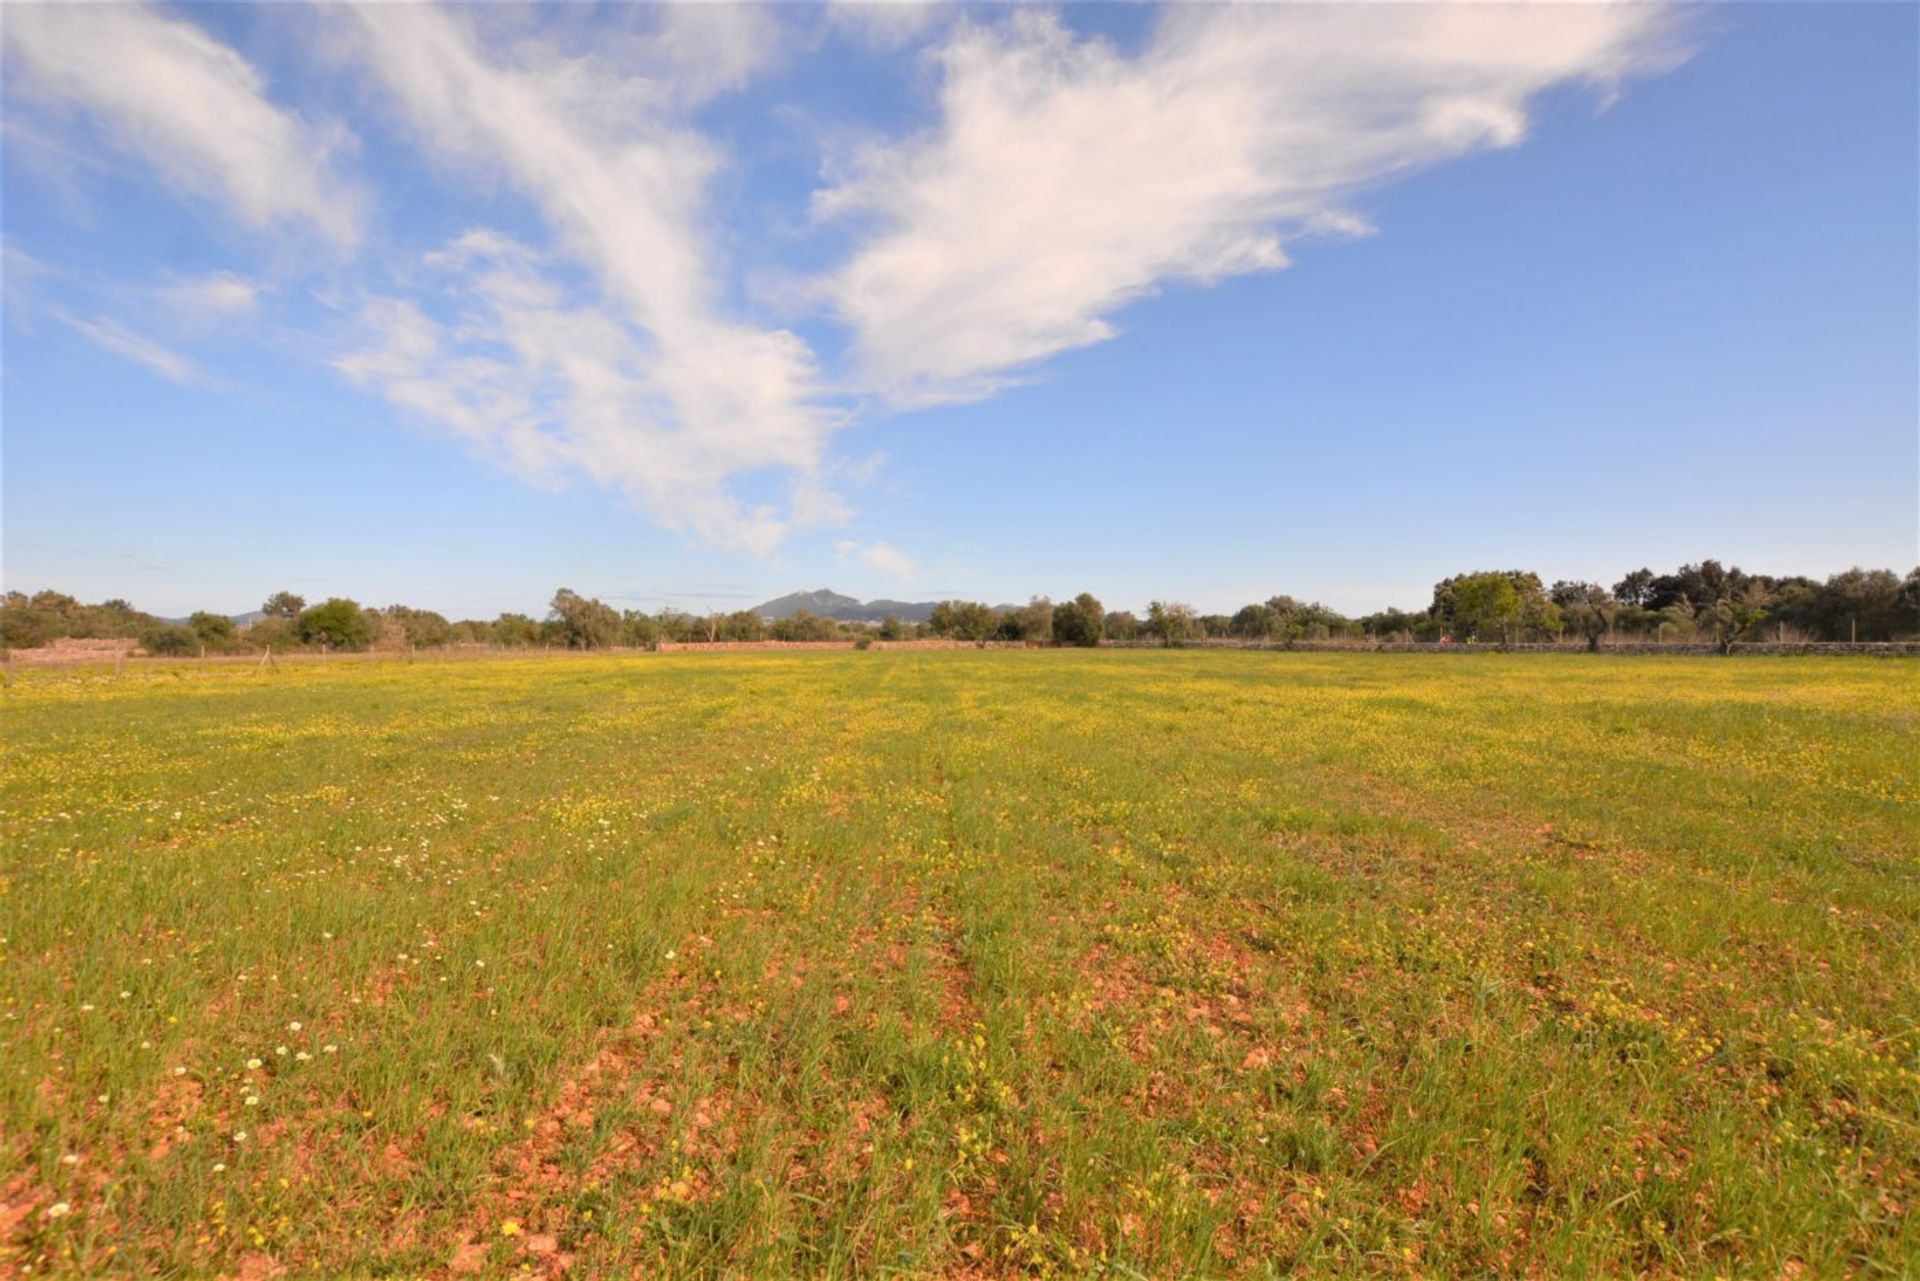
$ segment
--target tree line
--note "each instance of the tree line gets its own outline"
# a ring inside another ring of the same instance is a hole
[[[845,623],[804,613],[772,621],[751,610],[705,614],[622,610],[564,587],[555,593],[543,618],[506,612],[491,620],[450,620],[437,612],[400,605],[374,609],[340,596],[313,603],[292,592],[276,592],[262,604],[259,619],[241,627],[226,615],[197,611],[184,624],[157,618],[120,599],[88,605],[56,590],[0,597],[0,647],[33,648],[64,638],[126,638],[161,656],[301,650],[431,649],[451,646],[576,649],[647,648],[662,643],[941,638],[1069,646],[1127,643],[1187,644],[1224,639],[1255,643],[1350,640],[1491,643],[1579,640],[1596,649],[1609,637],[1645,641],[1711,641],[1726,650],[1741,640],[1887,641],[1920,637],[1920,568],[1907,573],[1854,568],[1824,579],[1754,574],[1707,559],[1663,575],[1637,568],[1610,586],[1566,579],[1547,585],[1530,570],[1494,570],[1455,575],[1435,584],[1430,604],[1416,612],[1392,608],[1352,618],[1323,604],[1278,595],[1228,614],[1201,614],[1181,602],[1153,600],[1143,614],[1108,610],[1089,592],[1058,602],[1039,596],[1014,609],[961,600],[940,601],[926,622]]]

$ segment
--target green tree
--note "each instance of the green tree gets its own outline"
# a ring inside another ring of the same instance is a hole
[[[297,619],[306,607],[305,597],[286,591],[279,591],[268,597],[261,606],[261,612],[265,617],[280,618],[290,621]]]
[[[617,643],[623,626],[620,614],[596,598],[583,597],[569,589],[561,588],[552,599],[550,619],[559,624],[559,634],[566,647],[576,649],[595,649],[606,648]]]
[[[1030,644],[1049,644],[1053,641],[1056,613],[1056,608],[1047,597],[1033,597],[1028,604],[1014,613],[1013,617],[1017,624],[1018,634],[1016,638]]]
[[[753,610],[741,610],[726,615],[719,621],[719,639],[740,642],[757,642],[766,638],[766,623],[763,617]]]
[[[1235,613],[1229,621],[1228,630],[1233,636],[1249,640],[1267,640],[1274,637],[1281,625],[1281,618],[1272,607],[1262,604],[1248,604]]]
[[[257,649],[267,649],[284,652],[298,647],[302,644],[297,625],[297,618],[292,620],[278,616],[267,616],[256,621],[244,630],[244,639],[247,644]]]
[[[356,650],[364,648],[374,636],[374,628],[365,611],[352,599],[334,597],[302,611],[297,620],[297,627],[302,640],[309,644],[321,644],[333,649]]]
[[[770,628],[772,639],[788,642],[814,642],[836,639],[839,635],[839,628],[833,620],[816,616],[805,610],[799,610],[789,617],[775,621]]]
[[[1597,650],[1601,639],[1612,630],[1620,611],[1620,604],[1605,588],[1593,583],[1563,580],[1555,583],[1549,591],[1550,600],[1559,610],[1567,625],[1586,638],[1590,652]]]
[[[1761,588],[1750,586],[1738,589],[1729,588],[1725,594],[1696,611],[1695,623],[1712,636],[1723,654],[1730,653],[1736,640],[1751,627],[1766,618],[1765,595]]]
[[[452,626],[445,617],[434,611],[416,609],[396,604],[383,612],[385,628],[398,632],[410,648],[433,648],[446,646],[452,640]]]
[[[1920,567],[1916,567],[1904,578],[1896,604],[1896,614],[1897,634],[1907,636],[1920,634]]]
[[[1697,612],[1720,600],[1738,597],[1755,586],[1770,592],[1772,581],[1749,575],[1736,566],[1728,569],[1712,558],[1694,564],[1684,565],[1673,573],[1655,577],[1648,587],[1643,604],[1646,608],[1660,611],[1681,603]]]
[[[1448,578],[1435,585],[1430,614],[1457,637],[1478,636],[1483,630],[1497,634],[1502,641],[1511,642],[1522,627],[1550,638],[1559,634],[1563,626],[1559,610],[1548,597],[1538,575],[1529,571],[1512,570],[1508,571],[1482,571]],[[1508,589],[1498,588],[1492,580],[1505,579]],[[1461,604],[1464,590],[1467,603]]]
[[[1149,603],[1148,617],[1143,628],[1145,633],[1158,639],[1165,645],[1172,647],[1187,644],[1200,636],[1199,624],[1192,608],[1184,603],[1155,601]]]
[[[224,652],[237,647],[236,631],[232,620],[227,616],[204,611],[196,611],[190,617],[188,625],[195,635],[200,645],[211,651]]]
[[[1498,572],[1485,572],[1462,576],[1452,582],[1448,612],[1456,627],[1470,637],[1477,638],[1484,631],[1508,639],[1523,618],[1523,600],[1509,574]]]
[[[1362,629],[1366,634],[1382,639],[1409,639],[1426,626],[1431,625],[1431,618],[1426,612],[1414,613],[1391,607],[1359,619]]]
[[[629,610],[622,613],[622,624],[621,643],[627,646],[644,649],[655,647],[661,635],[661,628],[654,618],[639,610]]]
[[[1055,607],[1052,622],[1053,638],[1057,644],[1079,647],[1094,647],[1099,645],[1103,637],[1105,620],[1104,608],[1101,602],[1089,593],[1083,592],[1074,598]]]
[[[1916,625],[1908,603],[1912,576],[1905,580],[1890,570],[1867,570],[1856,566],[1803,589],[1782,593],[1776,610],[1783,620],[1825,641],[1887,640],[1912,632]]]
[[[999,615],[990,607],[981,602],[943,601],[935,606],[929,619],[928,626],[933,635],[983,643],[994,635],[999,625]]]
[[[661,637],[667,640],[683,643],[703,639],[699,620],[677,610],[665,609],[653,618]]]
[[[1644,567],[1627,574],[1613,586],[1612,593],[1615,599],[1624,605],[1636,608],[1647,607],[1655,574],[1650,569]]]
[[[1557,639],[1565,630],[1565,620],[1559,607],[1542,593],[1522,593],[1522,627],[1525,633],[1549,641]]]
[[[1318,602],[1301,603],[1285,596],[1271,599],[1267,604],[1280,613],[1284,621],[1284,634],[1290,639],[1327,640],[1339,635],[1358,634],[1362,629],[1336,610]]]
[[[503,611],[493,622],[490,629],[493,642],[502,646],[514,648],[530,647],[537,643],[539,635],[539,624],[528,615]]]

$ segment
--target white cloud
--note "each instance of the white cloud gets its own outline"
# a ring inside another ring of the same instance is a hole
[[[856,563],[908,583],[913,581],[918,570],[913,559],[883,540],[864,545],[852,540],[842,540],[836,544],[836,553],[842,564]]]
[[[864,242],[821,286],[854,334],[863,383],[899,405],[986,395],[1041,358],[1111,337],[1115,311],[1168,282],[1200,282],[1285,267],[1289,238],[1366,229],[1345,205],[1363,187],[1477,149],[1514,145],[1526,135],[1529,99],[1552,85],[1581,81],[1608,88],[1627,75],[1677,62],[1670,11],[1658,6],[1171,5],[1142,53],[1128,57],[1103,41],[1078,39],[1050,12],[1021,11],[994,25],[960,24],[939,51],[940,123],[926,135],[870,147],[847,180],[816,194],[817,213],[856,221]]]
[[[916,0],[832,0],[827,9],[829,22],[854,34],[873,48],[884,51],[897,51],[917,39],[941,18],[941,6]]]
[[[304,221],[337,243],[356,239],[360,207],[358,193],[331,173],[328,156],[345,140],[344,134],[307,123],[269,102],[262,77],[244,58],[190,22],[169,17],[146,5],[9,4],[3,29],[10,74],[7,93],[52,108],[74,107],[86,112],[125,149],[138,155],[171,187],[224,201],[242,221],[261,227]]]
[[[562,423],[537,410],[506,419],[428,392],[413,369],[408,394],[462,431],[491,430],[514,458],[559,459],[636,495],[664,519],[711,539],[765,552],[793,529],[844,515],[821,481],[824,446],[839,419],[821,407],[812,353],[795,334],[737,323],[722,314],[706,236],[705,187],[721,161],[708,141],[684,123],[685,109],[748,75],[768,44],[750,9],[666,13],[658,30],[571,55],[557,41],[528,36],[489,51],[463,16],[426,6],[360,7],[361,51],[431,151],[502,175],[535,202],[566,254],[592,271],[602,299],[567,298],[543,256],[469,239],[456,256],[480,267],[472,289],[487,318],[471,331],[501,342],[518,368],[487,366],[484,386],[522,396],[530,385],[546,389],[545,408],[565,404],[581,419]],[[727,491],[733,478],[760,469],[784,470],[792,481],[784,509],[742,507]],[[386,323],[401,352],[422,356],[425,331],[418,319],[387,314]],[[427,368],[466,370],[446,347],[462,336],[440,333]],[[384,381],[375,365],[361,360],[346,367],[367,381]]]
[[[252,311],[262,290],[257,283],[229,272],[221,271],[202,276],[181,278],[157,288],[155,292],[160,300],[174,310],[197,315],[218,314],[229,315]]]
[[[730,478],[771,465],[810,467],[810,453],[744,432],[719,431],[717,421],[682,422],[674,414],[680,371],[663,369],[652,344],[627,319],[622,309],[562,283],[550,259],[497,233],[476,230],[427,260],[428,278],[439,286],[419,299],[371,296],[358,308],[351,343],[333,364],[350,379],[446,426],[496,462],[530,481],[555,485],[575,473],[630,494],[665,524],[688,530],[704,540],[759,554],[772,550],[797,523],[821,523],[844,515],[804,480],[794,485],[787,511],[743,504],[727,492]]]
[[[157,342],[134,332],[108,318],[83,319],[58,308],[49,308],[50,314],[103,349],[136,363],[179,385],[202,385],[206,380],[191,361]]]
[[[778,46],[778,32],[767,11],[747,2],[672,4],[648,12],[660,22],[657,31],[644,33],[625,47],[635,69],[657,83],[666,83],[683,103],[696,104],[721,92],[739,88],[772,58]],[[594,45],[605,48],[603,37],[597,32],[593,38]]]
[[[28,298],[33,285],[48,276],[57,274],[54,268],[23,248],[11,237],[0,237],[0,290],[4,290],[4,299],[9,308]]]

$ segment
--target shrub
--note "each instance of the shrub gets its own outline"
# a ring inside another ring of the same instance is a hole
[[[158,656],[191,656],[200,653],[202,642],[194,631],[187,627],[173,624],[160,624],[144,630],[140,637],[141,644],[151,654]]]
[[[204,611],[197,611],[190,616],[189,627],[201,645],[211,652],[224,652],[239,648],[234,623],[227,616]]]

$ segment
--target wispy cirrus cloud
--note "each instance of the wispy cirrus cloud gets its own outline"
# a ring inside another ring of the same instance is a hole
[[[1144,50],[1130,57],[1102,40],[1078,38],[1055,13],[1022,9],[998,21],[961,23],[937,52],[940,120],[929,133],[870,146],[847,179],[817,193],[817,214],[850,220],[860,240],[846,263],[819,284],[855,337],[859,380],[898,405],[981,397],[1048,356],[1111,338],[1118,309],[1170,282],[1201,283],[1285,267],[1288,240],[1312,233],[1365,231],[1348,202],[1363,188],[1450,158],[1523,140],[1532,96],[1563,82],[1605,86],[1678,60],[1671,11],[1656,5],[1170,5]]]
[[[190,21],[168,16],[150,5],[10,4],[1,28],[10,78],[8,97],[44,110],[85,112],[116,145],[141,159],[169,187],[222,204],[249,225],[261,228],[306,224],[340,245],[351,244],[359,235],[363,204],[359,189],[335,172],[331,156],[351,142],[339,127],[308,122],[269,101],[264,79],[246,59]]]
[[[742,504],[726,493],[729,480],[774,458],[810,466],[807,453],[771,454],[750,432],[718,430],[720,423],[680,419],[675,377],[618,307],[590,288],[568,284],[549,256],[495,232],[475,230],[428,258],[413,296],[369,295],[358,308],[348,349],[333,361],[337,370],[402,407],[439,423],[506,468],[537,483],[558,484],[574,473],[633,495],[657,518],[708,541],[756,552],[771,550],[791,528],[794,515]]]
[[[824,406],[812,352],[796,334],[737,321],[720,308],[721,283],[709,244],[705,189],[725,158],[684,119],[687,109],[745,76],[768,45],[749,8],[668,10],[658,31],[580,53],[534,34],[488,47],[465,16],[426,5],[355,9],[365,35],[358,49],[429,151],[500,174],[535,202],[565,256],[589,269],[598,296],[561,307],[544,258],[517,252],[510,268],[498,253],[468,259],[486,266],[472,284],[491,319],[467,335],[443,330],[436,335],[437,359],[412,366],[403,383],[414,407],[441,404],[441,417],[467,435],[493,430],[504,453],[520,459],[567,460],[598,480],[634,495],[666,522],[750,551],[766,552],[794,529],[840,518],[841,508],[822,482],[825,443],[841,419]],[[516,386],[511,417],[443,412],[450,400],[470,401],[457,386],[434,398],[422,386],[428,370],[472,368],[448,347],[504,332],[519,369],[493,369],[489,387]],[[743,505],[727,488],[743,472],[782,471],[791,478],[785,504]],[[561,330],[591,337],[579,352],[556,351],[541,336]],[[386,386],[378,361],[355,360],[361,380]],[[524,401],[529,386],[544,388],[537,406]],[[417,349],[419,325],[408,324],[406,344]]]
[[[826,11],[829,24],[853,34],[875,49],[891,52],[904,48],[938,22],[942,15],[941,5],[923,0],[830,0]]]
[[[236,315],[253,311],[264,289],[260,283],[228,271],[217,271],[203,275],[177,277],[155,288],[154,296],[172,310],[190,315]]]
[[[167,380],[183,386],[209,385],[209,381],[192,361],[155,340],[135,332],[116,321],[105,317],[83,318],[53,306],[47,311],[62,323],[103,349],[143,367]]]

